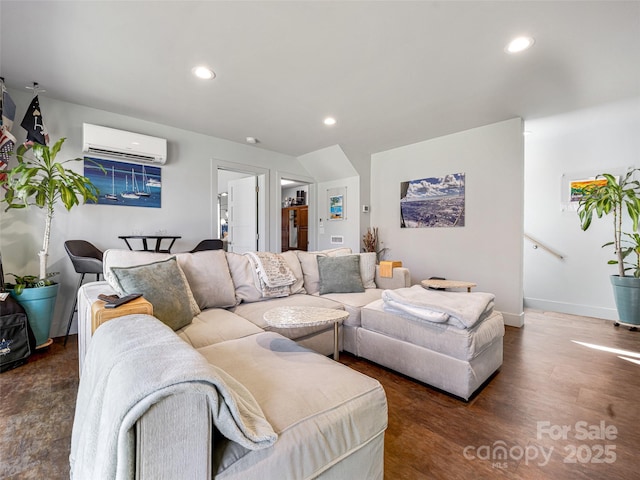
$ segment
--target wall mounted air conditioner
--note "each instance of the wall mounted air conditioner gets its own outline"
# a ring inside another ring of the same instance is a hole
[[[167,153],[167,143],[166,139],[159,138],[100,126],[83,123],[83,152],[101,157],[108,157],[142,163],[165,164]]]

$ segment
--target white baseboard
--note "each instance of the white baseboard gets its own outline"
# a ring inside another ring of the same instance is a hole
[[[543,310],[597,318],[617,321],[619,319],[616,308],[610,308],[582,305],[539,299],[524,297],[524,303],[525,307],[539,310]]]
[[[520,327],[524,326],[524,312],[520,313],[521,314],[502,312],[504,323],[506,325],[520,328]]]

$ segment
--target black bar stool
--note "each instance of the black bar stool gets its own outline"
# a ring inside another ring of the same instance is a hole
[[[83,282],[86,273],[96,274],[96,280],[100,280],[100,276],[103,272],[103,252],[89,242],[82,240],[67,240],[64,244],[66,250],[73,264],[75,271],[81,275],[80,279],[77,286],[72,309],[69,318],[64,342],[64,346],[66,346],[74,314],[77,310],[77,293]]]
[[[214,250],[219,250],[223,249],[223,241],[219,239],[206,239],[199,242],[190,253],[194,253],[199,251]]]

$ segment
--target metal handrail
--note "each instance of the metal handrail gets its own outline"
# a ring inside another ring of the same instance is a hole
[[[547,246],[541,242],[533,238],[529,235],[526,233],[524,233],[524,237],[533,243],[533,248],[536,249],[539,247],[559,259],[562,260],[564,259],[564,256]]]

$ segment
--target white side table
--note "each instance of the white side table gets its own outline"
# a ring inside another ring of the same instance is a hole
[[[421,285],[425,288],[447,289],[456,288],[466,288],[467,292],[471,292],[471,288],[476,287],[478,284],[471,282],[450,280],[428,279],[421,281]]]
[[[334,352],[333,357],[336,362],[339,358],[339,324],[349,316],[347,311],[327,308],[300,306],[291,306],[289,307],[277,307],[264,313],[264,319],[268,325],[278,328],[292,328],[333,324],[334,332]]]

